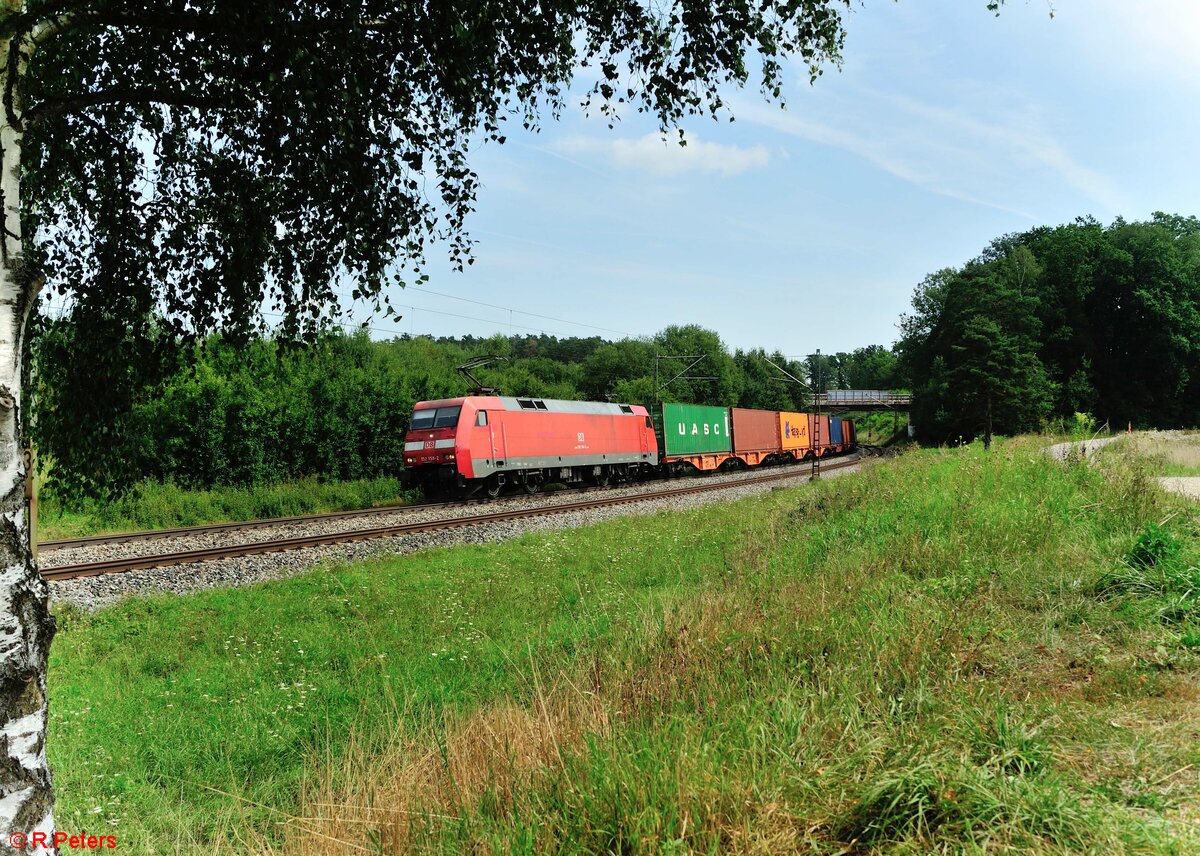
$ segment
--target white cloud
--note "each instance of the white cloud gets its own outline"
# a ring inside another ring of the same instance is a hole
[[[670,176],[686,172],[695,172],[733,176],[754,169],[765,168],[771,161],[769,150],[763,145],[748,147],[707,142],[689,134],[686,145],[681,146],[675,138],[651,133],[641,138],[619,138],[611,139],[576,136],[560,139],[553,147],[559,155],[598,156],[608,161],[613,167],[647,172],[658,175]]]
[[[934,106],[903,96],[892,96],[891,100],[911,116],[924,122],[938,137],[958,140],[960,149],[974,153],[973,158],[1005,156],[1010,160],[1023,159],[1029,163],[1050,170],[1073,188],[1113,211],[1121,210],[1122,204],[1110,180],[1102,174],[1083,165],[1045,129],[1041,128],[1032,113],[1009,113],[990,121],[975,118],[963,111]]]
[[[1039,219],[1017,200],[1028,192],[1027,182],[1033,174],[1049,175],[1113,212],[1121,210],[1121,199],[1108,178],[1078,162],[1039,122],[1035,111],[1008,108],[981,119],[966,110],[932,105],[895,93],[859,91],[857,103],[842,111],[835,121],[814,121],[768,106],[747,101],[735,105],[737,117],[788,135],[855,154],[891,176],[941,196],[999,210],[1030,220]]]
[[[763,125],[785,134],[847,151],[862,157],[881,169],[903,180],[916,184],[923,184],[932,179],[932,175],[893,156],[886,140],[878,136],[870,138],[814,121],[803,119],[773,106],[766,106],[759,103],[746,101],[738,105],[736,115],[741,119]]]

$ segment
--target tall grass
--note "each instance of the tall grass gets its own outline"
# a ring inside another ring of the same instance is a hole
[[[50,743],[63,794],[62,822],[83,822],[98,804],[133,849],[161,842],[290,853],[555,851],[560,852],[1188,852],[1197,846],[1197,661],[1200,613],[1174,589],[1110,583],[1129,568],[1147,527],[1180,508],[1141,473],[1051,462],[1031,441],[913,455],[857,475],[714,507],[537,535],[489,548],[457,548],[345,567],[245,590],[141,601],[92,616],[66,614],[51,673],[56,717]],[[1177,545],[1168,562],[1184,570],[1198,563],[1200,538],[1176,516],[1163,529]]]
[[[415,495],[413,491],[402,491],[398,477],[349,481],[327,481],[315,479],[245,488],[220,487],[209,490],[187,490],[170,483],[145,481],[138,484],[128,493],[112,500],[82,500],[66,506],[52,494],[43,495],[39,508],[39,538],[46,540],[103,533],[174,527],[363,508],[411,501]]]

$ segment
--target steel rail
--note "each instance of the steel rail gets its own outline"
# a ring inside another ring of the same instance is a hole
[[[171,528],[48,540],[39,542],[37,546],[39,553],[67,549],[186,537],[215,533],[351,519],[441,508],[454,508],[485,504],[490,501],[481,497],[453,501],[412,504],[397,504],[364,509],[304,514],[289,516]],[[568,488],[573,491],[585,492],[596,488]],[[528,496],[517,494],[518,499]]]
[[[50,540],[37,543],[39,552],[47,552],[64,549],[191,536],[218,532],[266,528],[304,523],[346,519],[446,507],[457,507],[471,504],[476,501],[469,500],[455,503],[431,503],[392,505],[346,511],[318,513],[184,527]]]
[[[721,490],[785,479],[803,477],[803,473],[793,471],[764,475],[731,482],[710,483],[614,497],[609,496],[552,505],[543,505],[476,515],[371,528],[191,550],[137,557],[129,557],[42,569],[43,578],[52,581],[182,565],[360,541],[565,513]],[[860,458],[823,464],[825,472],[862,463]]]

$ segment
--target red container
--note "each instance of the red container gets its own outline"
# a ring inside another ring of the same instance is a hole
[[[733,444],[735,454],[750,452],[761,452],[772,454],[782,451],[779,435],[779,421],[778,412],[735,408],[731,408]]]
[[[821,417],[813,416],[812,421],[811,441],[817,454],[824,454],[827,449],[832,445],[830,427],[830,417],[822,415]]]

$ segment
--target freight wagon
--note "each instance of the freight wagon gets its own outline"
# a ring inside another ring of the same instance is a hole
[[[721,407],[675,403],[650,404],[649,410],[662,462],[671,464],[671,469],[679,469],[677,465],[686,464],[702,471],[711,471],[725,466],[733,457],[729,409]]]
[[[853,426],[851,420],[811,414],[669,403],[651,404],[649,409],[660,451],[660,465],[669,472],[690,469],[706,472],[731,467],[750,467],[796,461],[846,452],[852,448]]]
[[[852,421],[811,414],[662,402],[648,406],[496,396],[469,396],[417,403],[405,441],[404,486],[420,487],[428,497],[467,496],[481,491],[493,497],[510,485],[534,494],[547,482],[603,484],[692,470],[701,472],[799,461],[848,451],[854,447],[854,429]]]
[[[430,497],[465,495],[481,491],[495,497],[509,484],[534,494],[547,482],[608,484],[610,480],[630,481],[651,474],[659,464],[658,446],[647,409],[637,405],[496,396],[472,396],[417,403],[405,440],[404,486],[420,487]]]
[[[758,466],[763,464],[780,462],[785,455],[780,441],[778,412],[736,408],[731,408],[730,412],[733,429],[733,447],[735,455],[740,462],[747,466]]]

